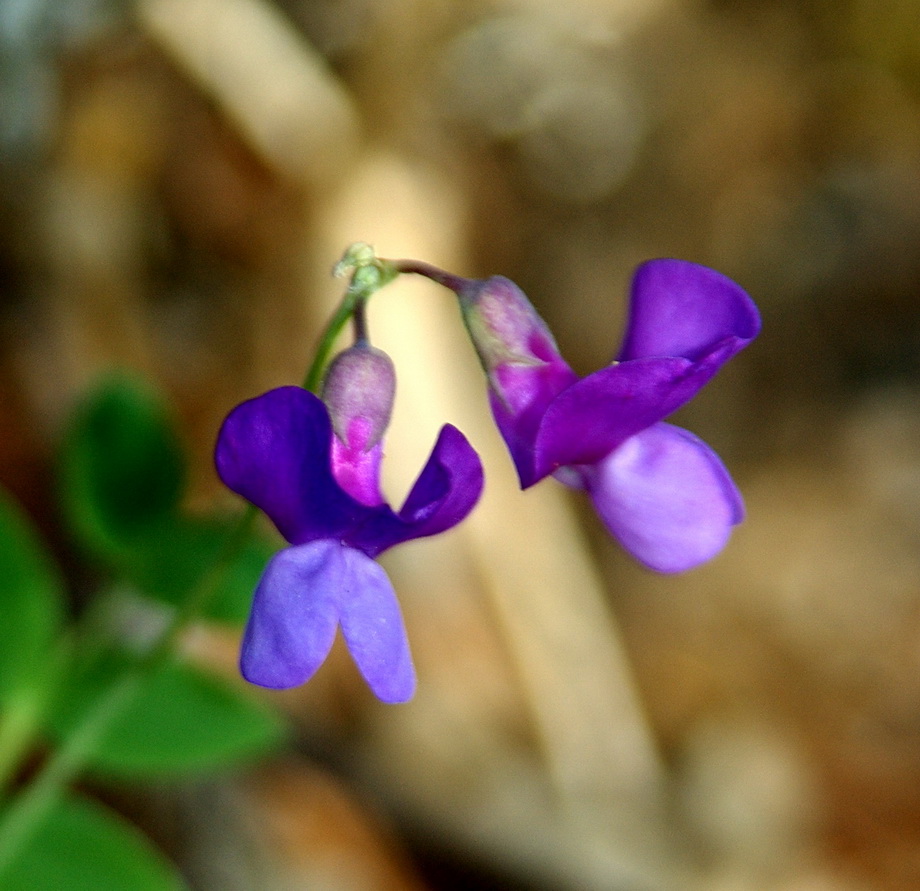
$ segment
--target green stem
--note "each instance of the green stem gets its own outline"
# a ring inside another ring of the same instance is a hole
[[[326,367],[337,338],[349,320],[359,308],[364,306],[372,295],[399,275],[399,271],[394,264],[368,255],[371,259],[365,258],[360,261],[360,265],[349,265],[345,259],[336,268],[337,272],[350,271],[352,275],[349,285],[341,302],[321,335],[314,359],[310,366],[303,384],[304,388],[315,393],[319,390]]]
[[[80,773],[104,736],[134,698],[144,680],[155,672],[171,658],[178,637],[200,613],[214,595],[230,561],[250,533],[257,511],[251,505],[226,540],[221,553],[173,616],[153,645],[121,674],[100,696],[73,731],[47,760],[31,782],[13,800],[0,819],[0,878],[30,838],[66,788]]]
[[[354,310],[354,300],[349,300],[349,291],[339,305],[335,313],[328,323],[322,335],[314,357],[303,383],[303,387],[313,393],[318,393],[324,372],[336,340],[350,318]]]

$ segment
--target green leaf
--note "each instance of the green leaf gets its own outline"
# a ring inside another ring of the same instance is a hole
[[[102,557],[119,557],[131,543],[174,513],[184,484],[184,460],[178,437],[171,423],[167,408],[155,392],[139,378],[116,372],[102,380],[78,411],[65,437],[60,462],[62,501],[68,521],[84,545]]]
[[[63,585],[57,567],[21,511],[5,493],[0,492],[0,625],[0,709],[5,709],[13,699],[19,702],[36,687],[43,687],[48,678],[49,653],[62,627],[64,611]]]
[[[188,888],[176,869],[139,830],[118,815],[94,801],[79,796],[69,796],[57,804],[5,873],[2,887],[7,891],[181,891]]]
[[[143,593],[171,604],[180,605],[218,558],[225,561],[216,592],[205,606],[204,616],[209,619],[239,625],[246,621],[252,601],[253,593],[266,564],[277,549],[253,533],[230,558],[223,556],[224,548],[240,520],[209,520],[178,518],[173,522],[163,525],[140,541],[124,567],[129,578]]]
[[[266,754],[281,744],[285,727],[277,712],[240,689],[185,664],[168,663],[140,681],[140,690],[100,742],[88,762],[94,771],[126,777],[148,777],[210,771],[225,768]],[[70,734],[100,695],[126,667],[129,657],[124,653],[111,651],[94,659],[90,666],[73,671],[51,717],[52,732],[60,739]]]

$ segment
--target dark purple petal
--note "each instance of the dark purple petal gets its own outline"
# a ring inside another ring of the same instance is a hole
[[[534,448],[538,431],[546,410],[556,397],[579,380],[576,374],[560,359],[555,361],[531,365],[503,365],[490,375],[489,399],[494,419],[511,455],[523,488],[535,481]]]
[[[468,515],[480,497],[483,486],[483,472],[478,456],[461,432],[451,425],[444,425],[430,456],[398,515],[381,511],[374,514],[358,529],[349,535],[348,542],[372,557],[399,543],[440,533],[456,525]]]
[[[330,420],[324,404],[314,395],[298,387],[289,386],[275,389],[239,405],[229,414],[220,431],[215,454],[216,470],[226,485],[264,511],[290,543],[301,544],[318,538],[339,536],[363,517],[368,508],[357,503],[344,492],[333,477],[330,456],[332,434]]]
[[[413,527],[413,538],[433,535],[451,528],[461,522],[477,503],[484,485],[484,475],[478,455],[461,432],[449,423],[442,428],[428,460],[399,513],[399,519]]]
[[[391,584],[385,572],[376,562],[357,550],[345,547],[342,551],[342,560],[344,567],[339,618],[346,643],[359,670],[376,696],[386,703],[400,703],[410,700],[415,693],[416,678],[400,608]]]
[[[603,461],[584,470],[585,482],[599,515],[609,530],[635,558],[654,570],[670,573],[691,569],[715,556],[726,544],[733,526],[743,519],[743,504],[739,493],[720,459],[707,445],[686,430],[659,422],[626,441]]]
[[[305,683],[326,659],[333,642],[338,622],[340,600],[349,576],[348,565],[341,554],[348,549],[333,541],[319,540],[308,544],[286,548],[275,555],[269,562],[257,587],[251,612],[242,641],[240,660],[240,672],[251,683],[270,688],[285,689]]]
[[[669,356],[686,358],[697,363],[708,356],[719,357],[712,372],[750,342],[760,330],[760,318],[755,304],[739,285],[714,270],[689,262],[672,259],[660,259],[646,262],[637,269],[633,280],[628,327],[619,358],[625,360]]]
[[[551,403],[542,420],[534,449],[534,471],[531,478],[522,477],[522,486],[526,487],[563,466],[589,464],[599,461],[630,437],[666,417],[693,396],[708,377],[708,366],[681,358],[660,358],[629,361],[612,365],[585,378],[563,392]]]

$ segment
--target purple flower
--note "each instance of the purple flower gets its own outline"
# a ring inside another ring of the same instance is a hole
[[[682,572],[711,558],[724,547],[733,526],[743,519],[743,501],[721,461],[709,447],[687,431],[661,421],[693,397],[721,366],[755,337],[761,327],[757,309],[743,289],[719,273],[692,263],[664,258],[642,264],[633,278],[629,323],[617,361],[581,380],[563,359],[548,328],[516,285],[501,276],[477,282],[444,275],[438,279],[458,292],[465,321],[488,378],[491,409],[525,488],[552,474],[569,485],[587,490],[604,524],[632,555],[650,568],[663,572]]]
[[[241,647],[240,672],[252,683],[271,688],[288,688],[305,683],[325,660],[339,625],[354,661],[375,694],[384,702],[403,702],[413,697],[415,675],[400,609],[387,575],[373,559],[394,545],[447,530],[461,521],[477,502],[484,483],[478,456],[460,432],[449,424],[443,427],[428,461],[399,512],[394,512],[379,493],[379,469],[383,434],[392,408],[392,367],[385,355],[361,342],[332,363],[324,391],[327,404],[306,390],[291,386],[274,389],[233,409],[220,430],[215,457],[218,473],[227,486],[263,510],[290,544],[271,559],[258,585]]]

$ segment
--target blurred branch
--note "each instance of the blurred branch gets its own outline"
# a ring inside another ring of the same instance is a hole
[[[254,151],[276,172],[295,181],[318,185],[344,170],[358,140],[358,119],[348,93],[315,52],[273,6],[256,0],[140,0],[137,7],[140,20],[153,38],[204,92],[219,104]]]

